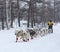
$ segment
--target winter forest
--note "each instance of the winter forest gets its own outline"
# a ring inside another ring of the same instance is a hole
[[[26,20],[27,22],[27,27],[30,27],[37,26],[37,24],[40,24],[43,26],[47,26],[45,25],[48,21],[48,20],[52,19],[52,21],[58,23],[56,22],[60,22],[60,0],[0,0],[0,29],[6,29],[4,28],[10,29],[8,28],[13,28],[13,25],[15,24],[13,24],[16,19],[18,21],[16,22],[19,27],[21,26],[20,21],[22,20]],[[42,23],[43,24],[41,24],[41,23]]]
[[[0,52],[60,52],[60,0],[0,0]]]

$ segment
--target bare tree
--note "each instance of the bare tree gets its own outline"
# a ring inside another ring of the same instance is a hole
[[[13,28],[13,20],[14,16],[13,9],[13,2],[11,0],[11,28]]]
[[[5,2],[5,12],[6,24],[7,29],[9,29],[8,24],[8,0],[4,0]]]
[[[19,0],[17,0],[17,4],[18,10],[18,24],[20,28],[20,11],[19,4]]]
[[[0,7],[1,12],[0,15],[1,13],[0,17],[1,16],[2,28],[4,31],[4,2],[2,1],[0,1]]]

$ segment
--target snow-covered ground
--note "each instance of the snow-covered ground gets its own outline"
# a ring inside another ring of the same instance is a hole
[[[46,36],[41,37],[31,40],[28,42],[23,42],[19,40],[16,44],[15,39],[15,34],[14,36],[15,29],[5,30],[1,30],[0,33],[0,52],[60,52],[60,24],[58,24],[53,27],[54,29],[54,33],[46,35]]]

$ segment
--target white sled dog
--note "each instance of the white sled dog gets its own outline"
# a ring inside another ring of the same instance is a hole
[[[16,30],[15,32],[16,38],[16,43],[18,41],[18,37],[19,38],[26,42],[29,41],[30,35],[31,34],[27,31],[19,30],[21,31]]]
[[[43,36],[48,34],[48,29],[46,28],[42,28],[44,29],[40,29],[39,32],[40,36]]]

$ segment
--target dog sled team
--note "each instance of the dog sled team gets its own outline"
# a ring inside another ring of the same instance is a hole
[[[21,40],[25,42],[29,41],[29,40],[34,38],[38,36],[38,35],[43,36],[49,33],[53,33],[53,22],[50,20],[48,23],[48,28],[36,29],[35,28],[33,29],[19,30],[15,30],[16,40],[17,43],[18,39],[23,39]]]

